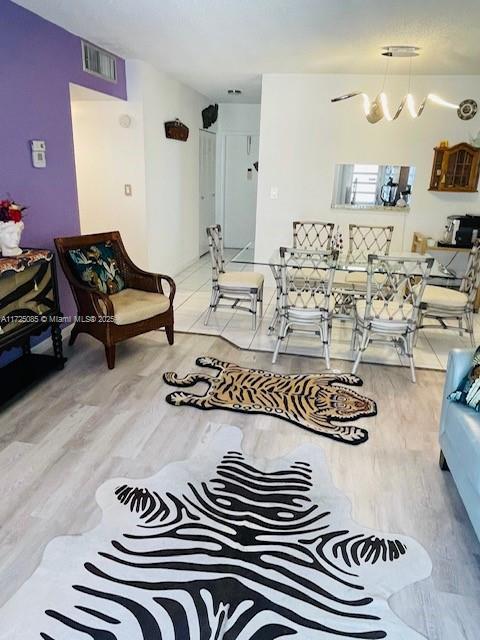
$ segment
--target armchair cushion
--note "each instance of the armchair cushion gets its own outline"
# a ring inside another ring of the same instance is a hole
[[[449,399],[451,400],[462,403],[480,412],[480,346],[476,351],[473,357],[469,371],[467,373],[456,390],[449,394]]]
[[[129,288],[125,288],[118,292],[109,296],[114,308],[114,322],[118,325],[126,325],[148,319],[165,312],[170,308],[170,302],[169,298],[159,293],[155,293]]]
[[[105,242],[79,248],[68,250],[68,256],[72,269],[79,280],[96,290],[106,294],[115,294],[124,289],[125,285],[118,266],[116,257],[111,241]]]

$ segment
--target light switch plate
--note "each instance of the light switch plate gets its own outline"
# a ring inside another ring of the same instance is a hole
[[[46,145],[45,141],[41,140],[31,140],[30,142],[32,151],[41,151],[45,152],[46,150]]]
[[[270,199],[274,200],[278,199],[278,187],[271,187],[270,192]]]
[[[130,184],[125,184],[124,187],[124,192],[125,196],[132,196],[132,185]]]

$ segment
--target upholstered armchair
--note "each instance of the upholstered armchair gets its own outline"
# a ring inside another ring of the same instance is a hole
[[[62,268],[71,287],[77,307],[78,316],[72,330],[69,344],[73,345],[79,333],[87,333],[104,344],[109,369],[114,369],[116,344],[134,336],[164,327],[169,344],[174,343],[174,325],[173,302],[176,288],[173,279],[168,276],[146,272],[138,268],[127,255],[119,231],[73,237],[56,238],[55,243]],[[168,291],[164,292],[163,283],[168,284]]]

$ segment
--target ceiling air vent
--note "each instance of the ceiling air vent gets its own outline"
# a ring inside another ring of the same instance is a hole
[[[87,42],[82,41],[83,70],[111,82],[117,82],[116,63],[116,58],[111,54]]]

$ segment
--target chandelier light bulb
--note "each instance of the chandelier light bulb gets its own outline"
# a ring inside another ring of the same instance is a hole
[[[419,114],[417,112],[415,105],[414,99],[412,94],[408,93],[406,97],[406,102],[407,108],[412,118],[417,118]]]
[[[362,93],[361,95],[363,100],[363,104],[365,115],[368,116],[370,112],[370,105],[371,105],[369,96],[365,93]]]
[[[392,121],[393,119],[390,112],[388,104],[387,95],[383,92],[381,92],[379,96],[380,103],[382,108],[383,114],[387,121]]]
[[[458,104],[454,104],[445,100],[438,96],[434,94],[428,94],[428,99],[438,105],[456,110],[458,110],[459,106]]]

